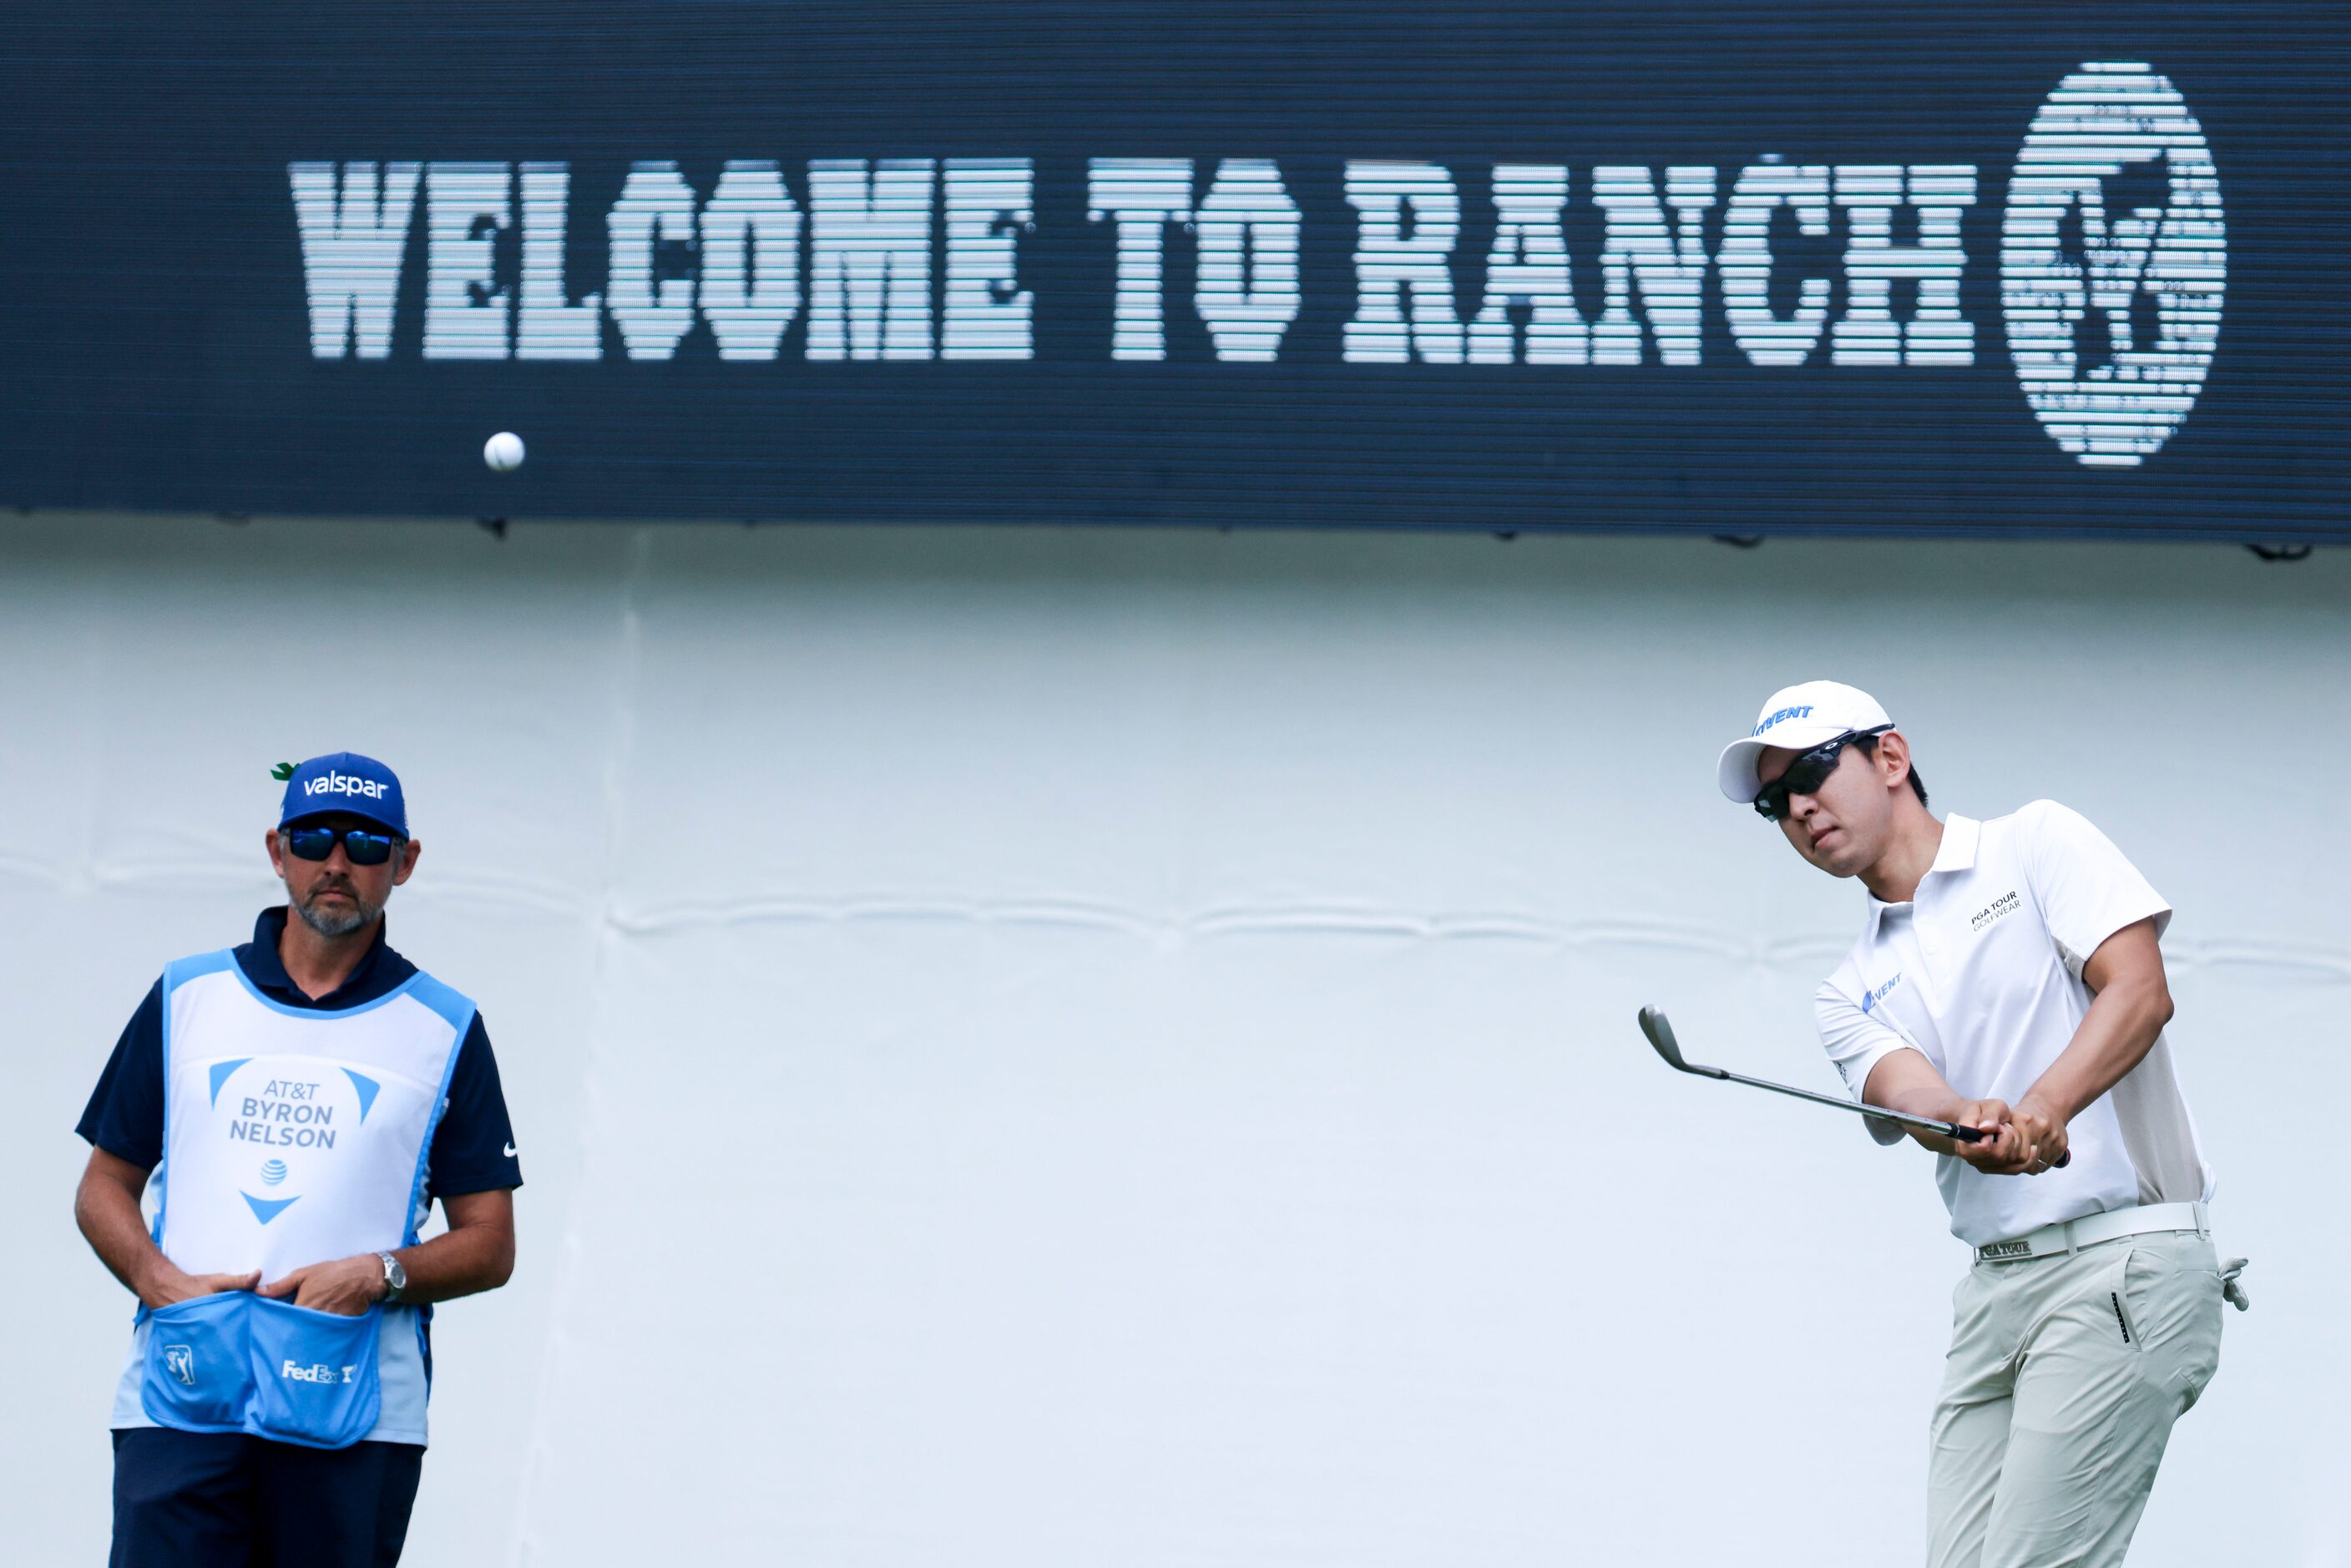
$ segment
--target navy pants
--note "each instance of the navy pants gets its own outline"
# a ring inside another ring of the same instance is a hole
[[[337,1450],[312,1449],[238,1434],[204,1434],[147,1427],[115,1430],[113,1568],[390,1568],[400,1556],[421,1474],[422,1446],[367,1441]]]

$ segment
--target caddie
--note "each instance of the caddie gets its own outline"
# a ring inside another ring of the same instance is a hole
[[[339,1568],[395,1563],[403,1543],[427,1438],[431,1304],[503,1285],[514,1266],[513,1191],[522,1182],[496,1064],[476,1007],[387,946],[383,906],[420,862],[398,778],[373,758],[340,752],[274,770],[286,782],[279,822],[264,839],[287,903],[261,912],[249,943],[168,963],[121,1034],[78,1128],[93,1148],[76,1197],[77,1222],[99,1257],[140,1301],[114,1404],[113,1564],[118,1568],[245,1564]],[[446,1232],[419,1241],[434,1200],[442,1205]]]
[[[1755,809],[1814,867],[1867,889],[1861,938],[1816,994],[1817,1023],[1829,1055],[1857,1100],[1982,1131],[1973,1145],[1923,1132],[1954,1232],[1975,1254],[1955,1293],[1953,1337],[1930,1430],[1929,1568],[2042,1568],[2121,1563],[2176,1420],[2197,1401],[2217,1369],[2223,1299],[2246,1306],[2235,1279],[2244,1260],[2218,1265],[2207,1210],[2214,1187],[2163,1031],[2175,1014],[2158,945],[2171,909],[2114,844],[2075,811],[2044,800],[1991,821],[1933,817],[1906,737],[1874,698],[1852,686],[1815,680],[1776,692],[1718,763],[1721,792]],[[1906,1135],[1890,1123],[1869,1122],[1882,1145]]]

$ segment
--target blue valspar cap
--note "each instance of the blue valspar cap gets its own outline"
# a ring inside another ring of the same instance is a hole
[[[409,836],[403,795],[398,777],[383,763],[360,754],[343,752],[315,757],[294,767],[280,763],[272,774],[287,781],[279,825],[302,818],[333,811],[365,818],[404,838]]]

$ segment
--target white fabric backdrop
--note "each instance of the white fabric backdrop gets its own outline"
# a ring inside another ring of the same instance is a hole
[[[1855,1123],[1666,1074],[1631,1027],[1637,1003],[1666,1001],[1696,1054],[1826,1087],[1807,998],[1855,927],[1859,892],[1819,877],[1712,787],[1714,752],[1780,682],[1831,674],[1876,690],[1911,733],[1938,807],[1989,816],[2046,794],[2098,821],[2174,902],[2175,1040],[2221,1181],[2222,1247],[2255,1259],[2213,1390],[2179,1430],[2134,1563],[2351,1563],[2340,1157],[2351,831],[2337,803],[2351,755],[2351,557],[2273,567],[2221,548],[1697,542],[1115,532],[517,528],[23,518],[0,530],[0,954],[15,1092],[0,1102],[13,1367],[0,1464],[13,1561],[96,1562],[107,1531],[106,1409],[130,1309],[72,1229],[73,1123],[117,1031],[165,957],[240,940],[266,900],[270,762],[349,746],[402,770],[425,858],[392,910],[396,944],[485,1006],[527,1167],[516,1283],[441,1314],[435,1430],[408,1560],[420,1563],[804,1563],[836,1568],[1505,1568],[1578,1563],[1880,1564],[1917,1555],[1926,1421],[1962,1251],[1944,1233],[1926,1155],[1874,1147]]]

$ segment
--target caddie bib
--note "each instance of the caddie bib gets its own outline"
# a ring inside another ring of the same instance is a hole
[[[376,1000],[340,1011],[296,1009],[267,998],[225,951],[173,962],[163,973],[165,1136],[154,1237],[166,1257],[190,1274],[259,1271],[266,1282],[302,1266],[413,1245],[425,1215],[426,1157],[474,1003],[421,972]],[[141,1312],[133,1347],[140,1411],[158,1425],[196,1432],[241,1432],[305,1446],[340,1448],[378,1431],[387,1381],[415,1406],[413,1441],[423,1441],[422,1327],[415,1307],[378,1307],[356,1317],[328,1313],[246,1292],[223,1292]]]

